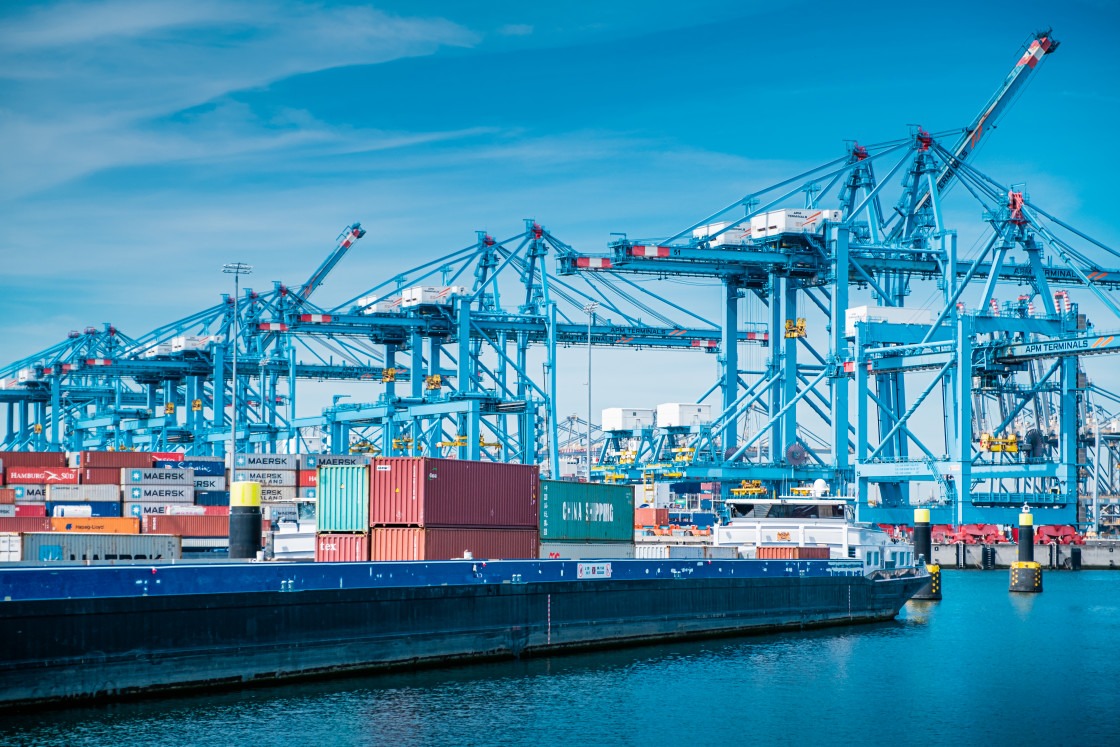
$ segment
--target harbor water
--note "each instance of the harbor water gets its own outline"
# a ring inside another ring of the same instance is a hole
[[[927,743],[998,745],[1116,745],[1120,663],[1114,655],[1120,636],[1120,572],[1047,572],[1044,594],[1009,594],[1007,572],[947,571],[943,573],[945,600],[936,603],[910,602],[893,622],[774,635],[710,640],[314,682],[24,714],[0,716],[0,743],[18,745],[384,745],[521,745],[808,744],[849,745]]]

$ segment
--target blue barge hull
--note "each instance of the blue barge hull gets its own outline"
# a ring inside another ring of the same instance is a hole
[[[5,643],[0,668],[0,707],[57,703],[195,688],[477,659],[540,655],[584,648],[887,620],[929,579],[912,569],[866,578],[858,561],[727,560],[475,561],[324,563],[5,568],[0,571],[0,637]]]

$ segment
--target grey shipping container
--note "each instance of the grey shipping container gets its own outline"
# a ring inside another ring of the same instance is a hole
[[[540,559],[572,559],[576,560],[591,559],[622,559],[635,557],[635,545],[631,542],[542,542],[540,546]]]
[[[194,477],[194,486],[196,491],[225,491],[227,488],[227,482],[225,476],[211,476],[199,475],[196,473]]]
[[[121,498],[121,488],[117,485],[83,484],[81,485],[50,485],[47,489],[47,500],[51,502],[119,502]]]
[[[47,485],[43,484],[37,484],[33,485],[14,485],[10,486],[14,491],[14,497],[16,501],[27,502],[46,502]]]
[[[162,560],[177,559],[181,557],[181,538],[171,535],[149,534],[103,534],[68,532],[24,533],[22,543],[22,556],[24,561],[88,562],[106,562],[137,560]]]
[[[259,482],[262,486],[281,487],[296,487],[296,472],[292,470],[262,469],[239,469],[233,473],[233,482]]]
[[[123,497],[125,501],[142,502],[183,503],[193,503],[194,497],[194,489],[192,485],[186,487],[178,486],[150,485],[132,485],[124,488]]]
[[[289,470],[294,471],[299,467],[300,455],[292,454],[235,454],[233,462],[234,470],[264,470],[268,471],[279,470]]]
[[[299,468],[305,470],[312,470],[324,466],[361,466],[370,464],[371,456],[363,454],[300,454]]]
[[[261,490],[261,498],[262,502],[289,502],[297,500],[298,496],[296,487],[279,487],[262,485]]]
[[[541,480],[540,485],[540,518],[539,529],[542,542],[632,542],[634,525],[634,491],[632,486]]]
[[[121,468],[121,485],[160,485],[175,486],[194,485],[194,469],[180,469],[158,468]]]

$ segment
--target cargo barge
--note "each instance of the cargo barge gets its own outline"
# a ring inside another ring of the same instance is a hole
[[[709,637],[889,620],[929,578],[913,568],[867,573],[859,560],[604,560],[530,560],[343,563],[246,563],[175,565],[12,567],[0,570],[0,639],[4,641],[0,672],[0,708],[59,705],[188,689],[234,686],[360,671],[551,654],[586,648],[629,645],[682,638]]]

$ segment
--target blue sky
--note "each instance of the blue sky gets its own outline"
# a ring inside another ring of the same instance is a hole
[[[964,126],[990,96],[1033,31],[1052,25],[1061,45],[977,155],[975,165],[1005,182],[1026,182],[1033,199],[1112,246],[1120,243],[1114,220],[1115,123],[1120,113],[1117,6],[1112,2],[872,4],[780,2],[601,3],[446,2],[320,3],[234,0],[184,3],[113,0],[106,2],[8,2],[0,10],[0,346],[4,362],[30,354],[85,326],[109,322],[134,335],[212,304],[227,285],[219,266],[235,259],[255,264],[254,287],[301,283],[330,249],[342,225],[359,220],[369,231],[319,293],[341,301],[424,259],[471,243],[476,229],[510,237],[532,216],[581,251],[603,251],[612,230],[650,237],[674,232],[751,190],[842,154],[846,139],[874,142],[903,137],[912,122],[936,131]],[[659,401],[695,398],[714,374],[714,358],[677,358],[683,371],[706,380],[696,391],[670,391],[668,374],[635,397]],[[635,391],[605,387],[599,407]],[[636,368],[624,353],[603,352],[612,365]],[[710,295],[689,297],[711,316]]]

